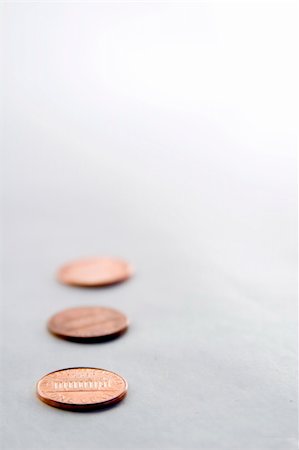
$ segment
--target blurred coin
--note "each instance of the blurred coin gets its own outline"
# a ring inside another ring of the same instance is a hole
[[[127,382],[120,376],[113,372],[104,369],[83,367],[73,368],[64,369],[49,373],[40,379],[37,385],[37,395],[40,400],[52,406],[62,409],[81,411],[102,408],[118,402],[124,398],[127,392]]]
[[[73,341],[82,342],[98,342],[112,339],[124,333],[128,327],[128,321],[126,316],[122,313],[112,308],[100,307],[78,307],[74,308],[70,308],[57,313],[48,321],[48,328],[50,332],[62,338]]]
[[[83,259],[71,262],[65,265],[59,270],[58,275],[59,281],[65,284],[88,287],[109,285],[121,282],[126,280],[132,276],[132,268],[127,262],[119,259],[111,258],[100,258],[95,257],[91,258]]]

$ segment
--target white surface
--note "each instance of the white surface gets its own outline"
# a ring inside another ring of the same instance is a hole
[[[3,375],[2,448],[40,450],[113,449],[290,450],[296,448],[296,214],[295,163],[297,70],[296,61],[296,14],[294,5],[284,2],[175,4],[101,3],[13,3],[2,5],[4,40],[4,228]],[[35,398],[35,382],[48,371],[79,365],[108,368],[126,377],[130,385],[129,397],[116,408],[93,414],[66,413],[42,404]],[[50,315],[63,308],[87,304],[117,307],[128,315],[132,325],[128,334],[108,344],[84,346],[55,339],[46,332],[45,324]],[[115,288],[89,291],[57,285],[53,275],[60,264],[73,258],[93,254],[121,256],[131,261],[137,270],[135,279]]]

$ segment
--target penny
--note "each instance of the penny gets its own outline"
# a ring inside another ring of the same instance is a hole
[[[37,384],[37,394],[38,398],[49,405],[62,409],[78,411],[82,411],[101,408],[114,404],[122,400],[126,395],[128,386],[126,380],[119,375],[113,372],[98,368],[78,367],[76,368],[69,368],[56,371],[50,373],[41,378]]]
[[[67,264],[60,268],[58,272],[58,280],[63,283],[69,285],[89,287],[96,286],[105,286],[121,282],[126,280],[132,276],[132,268],[127,262],[119,259],[111,258],[101,258],[95,257],[93,258],[81,259]]]
[[[115,309],[103,307],[77,307],[75,308],[70,308],[57,313],[48,321],[48,328],[50,332],[57,336],[68,340],[80,342],[98,342],[112,339],[124,333],[128,327],[128,321],[126,316]]]

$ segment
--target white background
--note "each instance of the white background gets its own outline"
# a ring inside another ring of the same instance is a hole
[[[9,2],[2,4],[3,80],[4,208],[3,375],[2,448],[40,450],[113,449],[292,450],[296,448],[296,197],[295,165],[297,77],[297,16],[294,2],[257,2],[137,3]],[[40,403],[35,396],[35,382],[47,372],[71,366],[103,367],[118,372],[128,380],[130,389],[127,399],[116,407],[99,413],[77,414],[58,410]],[[120,339],[103,345],[86,346],[57,340],[46,332],[46,319],[62,308],[90,304],[116,307],[128,315],[132,329]],[[134,280],[114,288],[93,291],[63,287],[55,281],[55,270],[65,261],[88,255],[113,255],[127,258],[137,268]]]

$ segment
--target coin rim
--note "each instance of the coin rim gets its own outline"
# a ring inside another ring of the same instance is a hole
[[[55,407],[60,409],[77,411],[84,410],[100,409],[110,405],[116,404],[125,398],[127,394],[128,390],[128,384],[127,380],[117,373],[103,368],[85,367],[80,366],[78,367],[72,367],[56,370],[48,373],[39,379],[36,385],[36,394],[39,399],[44,403],[50,406]],[[102,370],[106,372],[109,372],[121,378],[125,384],[125,388],[123,392],[118,396],[106,401],[97,403],[87,404],[66,403],[46,398],[41,395],[39,391],[39,386],[42,380],[46,377],[57,372],[61,372],[72,369],[83,369]]]
[[[131,278],[134,273],[134,269],[131,263],[123,259],[114,257],[108,257],[102,256],[104,257],[93,256],[95,257],[85,257],[71,261],[65,264],[58,269],[56,276],[57,280],[61,283],[65,285],[81,287],[95,287],[108,286],[120,283],[125,281]],[[102,259],[111,260],[117,262],[121,262],[126,264],[126,274],[116,280],[109,281],[93,282],[81,282],[75,281],[77,280],[65,281],[63,278],[62,273],[68,266],[73,265],[77,263],[81,263],[84,261],[88,261],[93,259]]]
[[[92,343],[109,341],[115,338],[119,337],[125,333],[126,333],[129,327],[130,323],[127,316],[122,312],[114,308],[103,306],[93,306],[87,305],[89,306],[82,306],[67,308],[58,312],[51,316],[47,323],[47,330],[53,335],[62,339],[73,342],[86,343]],[[111,310],[116,312],[122,315],[125,319],[125,326],[116,332],[110,333],[104,335],[88,337],[80,337],[60,333],[53,331],[50,327],[50,322],[58,315],[64,312],[75,309],[84,309],[86,308],[101,308]]]

